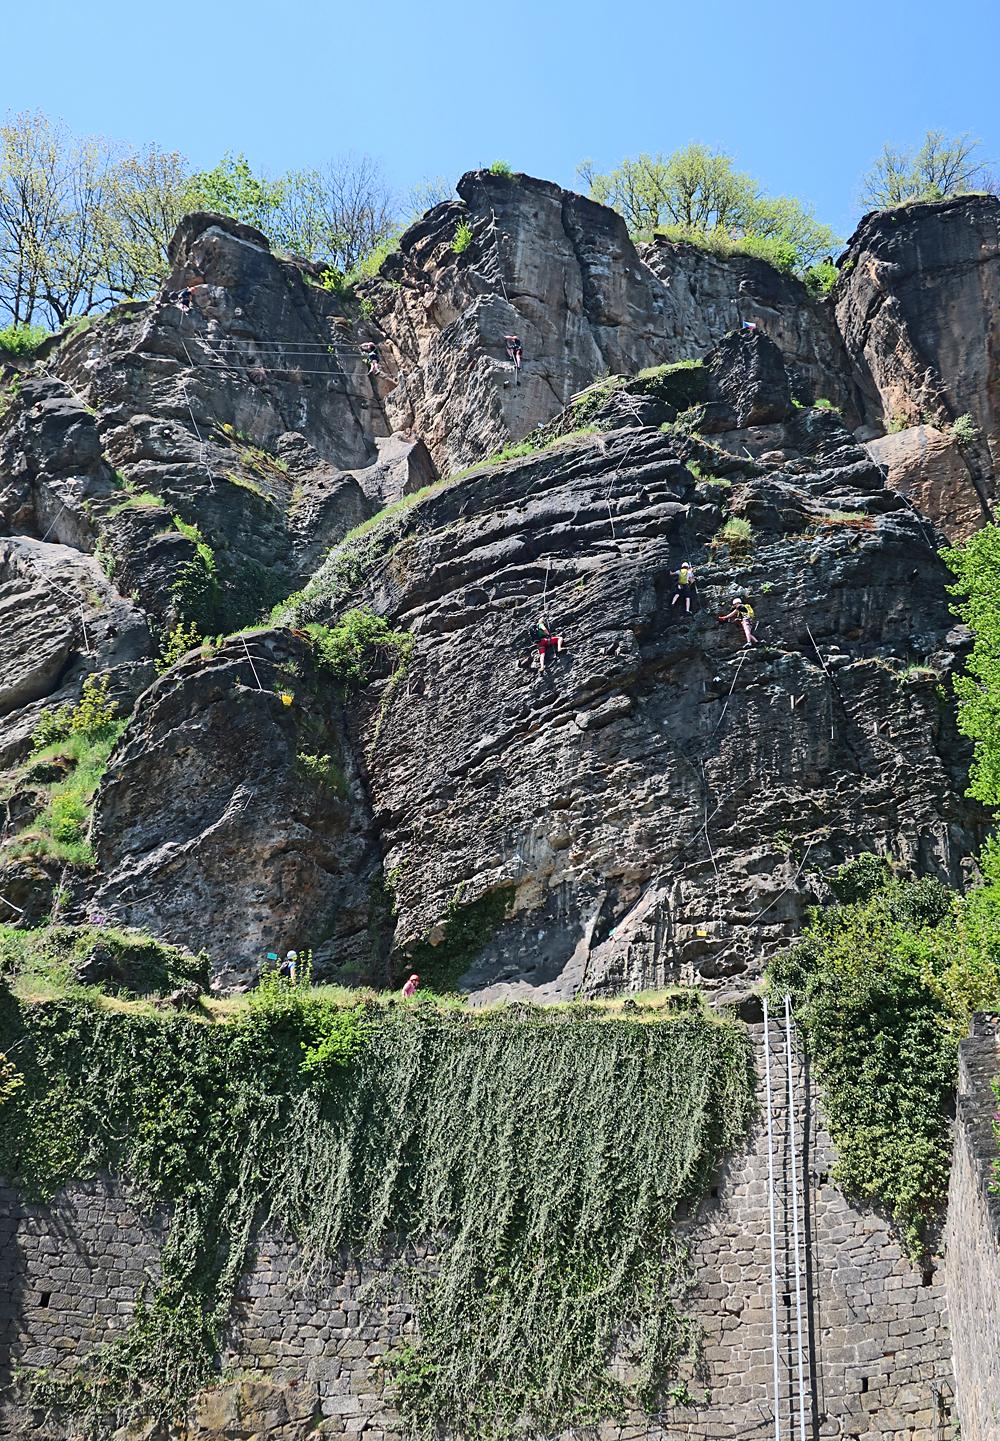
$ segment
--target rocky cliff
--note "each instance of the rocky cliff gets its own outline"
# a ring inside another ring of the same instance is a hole
[[[983,825],[964,795],[966,764],[945,684],[968,638],[950,619],[936,524],[968,524],[967,486],[988,497],[996,378],[989,330],[998,203],[980,198],[867,219],[852,242],[831,304],[761,262],[663,242],[636,250],[615,213],[545,182],[475,173],[407,233],[375,279],[344,295],[248,227],[210,215],[188,216],[172,243],[173,273],[160,301],[124,307],[51,345],[35,365],[7,375],[0,452],[4,626],[0,638],[0,738],[8,816],[0,857],[0,890],[12,916],[108,914],[210,955],[218,981],[248,981],[268,948],[310,944],[321,974],[385,980],[410,963],[475,993],[563,996],[693,979],[733,996],[820,895],[827,868],[866,848],[958,883]],[[112,753],[86,831],[92,859],[70,865],[38,837],[47,791],[28,759],[32,734],[96,670],[131,721]],[[960,446],[961,475],[949,488],[873,460],[893,405],[917,419],[931,360],[937,377],[933,432],[968,411],[980,437]],[[377,664],[359,689],[330,675],[303,625],[335,627],[352,607],[414,637],[408,669]],[[542,611],[566,643],[544,672],[530,665],[529,629]],[[737,594],[752,600],[762,644],[743,650],[740,627],[717,622]],[[700,597],[692,615],[674,601],[673,573],[685,559],[698,567]],[[193,649],[156,679],[152,661],[178,623]],[[504,355],[509,332],[525,344],[519,378]],[[187,310],[167,295],[191,287]]]
[[[1000,309],[1000,204],[994,196],[973,195],[933,204],[915,204],[865,216],[849,243],[834,296],[837,324],[849,355],[857,407],[863,419],[877,431],[895,431],[893,449],[875,448],[876,458],[898,476],[899,484],[948,522],[952,534],[967,534],[989,518],[1000,448],[1000,373],[997,326]],[[954,426],[960,417],[968,417],[968,427]]]

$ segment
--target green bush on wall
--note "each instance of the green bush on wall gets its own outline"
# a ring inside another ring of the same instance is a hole
[[[1000,851],[988,845],[981,860],[987,882],[961,897],[934,879],[897,880],[883,858],[863,854],[840,868],[830,884],[842,903],[815,913],[801,940],[769,966],[769,986],[778,997],[791,993],[823,1088],[824,1106],[839,1158],[835,1175],[850,1194],[883,1207],[898,1225],[907,1250],[917,1259],[925,1252],[944,1204],[948,1184],[950,1141],[948,1124],[955,1091],[958,1047],[975,1009],[1000,1009]]]
[[[688,1266],[671,1227],[680,1208],[700,1198],[721,1158],[746,1133],[755,1092],[748,1040],[743,1028],[693,1009],[677,1015],[640,1007],[635,1019],[587,1008],[445,1013],[429,1002],[394,1009],[332,1006],[271,981],[238,1020],[222,1026],[105,1010],[84,1000],[22,1005],[0,988],[0,1050],[17,1060],[0,1113],[0,1171],[34,1196],[49,1197],[72,1179],[107,1171],[128,1181],[139,1201],[171,1211],[160,1282],[138,1305],[130,1329],[84,1357],[70,1375],[35,1370],[22,1378],[32,1405],[102,1436],[130,1419],[175,1417],[195,1390],[218,1377],[220,1345],[236,1284],[249,1263],[255,1227],[286,1228],[298,1239],[305,1269],[335,1266],[342,1247],[376,1258],[390,1246],[402,1257],[383,1283],[412,1297],[418,1330],[385,1359],[397,1402],[412,1435],[430,1439],[444,1427],[494,1441],[584,1425],[664,1396],[678,1358],[696,1348],[696,1330],[679,1308]],[[431,1265],[412,1260],[406,1242],[432,1253]]]

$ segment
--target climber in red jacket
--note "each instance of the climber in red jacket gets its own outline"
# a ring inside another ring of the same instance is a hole
[[[539,617],[534,628],[534,638],[536,642],[539,659],[539,670],[544,670],[547,656],[556,655],[563,649],[563,637],[552,632],[544,615]]]

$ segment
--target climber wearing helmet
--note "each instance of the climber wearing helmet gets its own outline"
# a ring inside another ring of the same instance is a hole
[[[685,604],[685,611],[690,614],[692,598],[697,596],[697,578],[694,570],[687,561],[683,561],[680,568],[677,572],[671,572],[676,578],[677,589],[671,601],[672,607],[683,596]]]
[[[733,596],[732,601],[732,609],[728,614],[718,617],[721,623],[738,621],[742,627],[747,646],[760,644],[753,632],[754,611],[751,605],[738,596]]]
[[[289,981],[291,985],[296,985],[297,975],[297,971],[298,953],[294,950],[289,950],[284,960],[279,968],[279,975]]]
[[[413,996],[420,983],[419,974],[413,973],[403,985],[401,995],[405,998],[409,998]]]
[[[548,624],[546,617],[540,616],[533,629],[533,637],[536,642],[539,659],[538,670],[544,670],[547,656],[559,653],[563,647],[563,638],[553,633]]]

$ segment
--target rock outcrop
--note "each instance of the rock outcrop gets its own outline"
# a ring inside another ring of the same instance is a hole
[[[436,207],[402,237],[399,252],[364,291],[392,357],[393,388],[383,399],[392,426],[422,436],[443,471],[483,458],[551,420],[580,389],[602,374],[632,373],[646,367],[700,355],[745,320],[760,324],[787,353],[801,401],[824,395],[837,403],[850,404],[843,378],[842,351],[827,310],[809,298],[802,283],[746,256],[724,261],[687,245],[662,242],[637,250],[617,213],[553,184],[521,176],[510,178],[479,171],[463,176],[457,187],[461,200]],[[524,364],[518,379],[506,355],[504,336],[517,333],[524,343]],[[472,237],[459,254],[454,246],[461,225]]]
[[[781,461],[753,467],[691,440],[645,428],[588,438],[475,474],[428,497],[403,527],[373,540],[368,578],[325,610],[321,583],[308,615],[331,618],[340,604],[365,604],[412,630],[418,644],[408,684],[386,707],[376,699],[362,721],[373,807],[387,869],[395,878],[398,948],[434,965],[433,944],[450,960],[449,931],[481,916],[489,896],[507,898],[462,982],[485,996],[532,990],[553,997],[693,979],[713,987],[756,973],[761,951],[795,931],[827,868],[861,849],[888,851],[909,866],[957,881],[980,824],[962,796],[964,757],[941,686],[964,642],[951,625],[934,532],[899,498],[832,412],[801,411],[781,429]],[[527,668],[529,627],[542,610],[565,639],[564,652],[541,673]],[[736,593],[753,599],[764,645],[742,651],[740,631],[716,621]],[[674,603],[672,574],[684,559],[699,567],[701,603],[693,616]],[[698,479],[687,466],[695,460],[733,478]],[[326,572],[335,596],[336,552]]]
[[[167,939],[206,949],[216,958],[216,983],[238,984],[252,978],[263,940],[282,952],[307,937],[321,963],[334,957],[340,979],[372,979],[370,926],[378,921],[375,911],[381,879],[364,785],[352,751],[345,743],[339,696],[301,639],[282,631],[232,638],[217,651],[192,653],[145,692],[103,782],[96,819],[95,843],[102,880],[94,902],[101,911]]]
[[[925,424],[947,432],[960,416],[970,416],[975,431],[960,443],[967,474],[963,510],[971,516],[979,509],[981,524],[995,495],[995,471],[1000,458],[1000,374],[997,327],[1000,310],[1000,199],[974,194],[935,204],[914,204],[866,216],[850,240],[834,295],[837,322],[852,365],[858,407],[863,421],[879,430]]]
[[[319,975],[384,978],[413,962],[478,994],[599,992],[689,978],[733,996],[823,891],[823,870],[862,849],[884,850],[915,870],[960,880],[983,820],[964,795],[967,758],[943,684],[969,639],[950,619],[938,546],[981,514],[997,414],[987,301],[993,295],[995,202],[976,198],[866,219],[851,246],[832,307],[757,259],[714,255],[662,239],[636,249],[617,214],[546,182],[474,172],[459,182],[460,199],[429,211],[357,296],[338,292],[314,267],[276,255],[260,232],[213,215],[188,216],[172,243],[172,275],[160,300],[120,308],[49,347],[0,415],[0,762],[21,767],[44,708],[76,698],[88,672],[105,671],[124,714],[136,709],[99,792],[92,835],[98,864],[67,886],[69,908],[90,906],[212,955],[217,982],[242,983],[276,944],[313,945]],[[153,658],[179,621],[208,637],[260,623],[294,591],[283,619],[334,625],[351,605],[369,608],[415,637],[409,673],[380,679],[346,702],[302,635],[271,629],[195,649],[154,683]],[[528,629],[543,608],[567,644],[543,674],[528,668]],[[740,652],[741,633],[713,618],[740,592],[757,607],[764,646]],[[671,573],[685,559],[699,568],[702,606],[689,618],[675,601]],[[55,879],[14,873],[0,869],[40,916]],[[934,423],[877,436],[905,397],[910,421],[934,391]],[[504,353],[509,333],[525,342],[519,383]],[[498,465],[483,458],[528,436],[521,455]],[[189,287],[188,309],[168,298]]]

